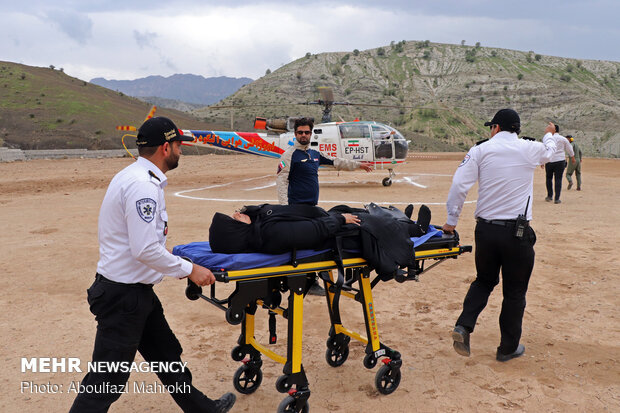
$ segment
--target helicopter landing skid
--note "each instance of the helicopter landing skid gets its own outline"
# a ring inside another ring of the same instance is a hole
[[[394,170],[390,168],[389,170],[388,168],[389,174],[389,176],[383,179],[382,182],[383,186],[387,187],[392,185],[392,181],[395,176]]]

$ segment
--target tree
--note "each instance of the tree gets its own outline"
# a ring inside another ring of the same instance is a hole
[[[465,54],[465,60],[470,63],[473,63],[475,60],[476,53],[476,49],[474,48],[467,50]]]
[[[311,53],[309,52],[307,52],[305,56],[307,59],[311,57]]]
[[[466,41],[465,40],[461,40],[461,46],[464,46]]]
[[[381,47],[377,49],[377,55],[380,56],[384,56],[385,54],[385,52],[383,48]]]
[[[536,54],[535,56],[535,60],[538,61],[540,61],[542,57],[540,54]]]
[[[518,80],[522,80],[523,78],[523,74],[521,73],[520,72],[517,76]]]
[[[481,43],[480,42],[476,42],[475,46],[476,48],[480,48],[481,47]]]
[[[267,75],[271,74],[271,70],[268,68],[265,73],[265,75]]]
[[[52,70],[56,69],[55,68],[55,66],[53,65],[49,65],[49,68]]]
[[[353,52],[354,55],[357,56],[359,55],[360,51],[358,49],[354,49]]]

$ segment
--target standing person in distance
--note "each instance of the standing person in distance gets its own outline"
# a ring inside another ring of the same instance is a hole
[[[555,132],[552,136],[556,146],[556,150],[549,162],[545,164],[547,196],[544,201],[550,202],[552,201],[556,204],[561,204],[560,196],[562,185],[561,185],[563,173],[566,166],[565,153],[568,153],[571,158],[573,165],[575,162],[574,152],[569,142],[565,137],[559,134],[559,126],[555,124]],[[554,196],[554,186],[553,179],[555,179],[555,199]]]
[[[576,190],[579,191],[581,190],[581,172],[582,156],[582,152],[580,148],[574,140],[571,134],[566,136],[569,141],[574,152],[574,158],[575,162],[570,163],[567,168],[566,176],[568,183],[567,190],[571,189],[573,185],[572,176],[574,172],[576,176],[577,186]]]
[[[215,283],[214,276],[209,269],[191,263],[171,254],[165,247],[168,225],[164,191],[167,181],[165,173],[177,167],[181,152],[181,141],[193,140],[182,135],[172,121],[163,117],[155,117],[148,120],[139,128],[137,139],[139,159],[121,171],[110,182],[101,206],[98,227],[100,257],[95,280],[87,292],[91,312],[97,317],[97,330],[92,358],[93,362],[133,362],[137,350],[149,362],[181,362],[182,347],[166,321],[161,303],[152,287],[166,276],[181,279],[187,277],[201,287]],[[227,393],[217,400],[212,400],[193,386],[191,372],[186,368],[181,371],[156,373],[164,385],[173,388],[178,387],[184,391],[169,392],[182,411],[194,413],[227,413],[235,402],[235,394]],[[79,392],[69,413],[106,413],[111,405],[122,394],[107,391]],[[88,372],[81,383],[84,387],[101,388],[118,388],[128,382],[130,372]]]
[[[318,204],[319,192],[318,169],[320,165],[332,165],[338,170],[349,170],[362,169],[369,172],[373,169],[369,163],[346,159],[328,157],[313,149],[309,148],[314,124],[312,118],[300,118],[295,120],[294,127],[295,141],[293,146],[289,148],[282,154],[280,163],[278,167],[276,182],[279,203],[284,205],[303,204],[315,206]],[[325,295],[325,290],[315,282],[307,293],[314,295]]]
[[[471,148],[455,172],[447,201],[447,221],[442,230],[447,233],[454,233],[468,190],[478,181],[478,200],[474,215],[477,222],[475,230],[475,262],[477,274],[468,291],[463,304],[463,308],[452,334],[454,350],[462,356],[470,356],[470,335],[474,330],[478,316],[486,306],[490,294],[498,282],[501,269],[503,283],[503,302],[499,319],[501,339],[495,358],[503,362],[524,354],[525,348],[520,342],[522,330],[522,319],[526,303],[525,297],[534,263],[535,232],[529,224],[532,214],[533,174],[536,167],[549,161],[556,149],[555,142],[551,137],[556,127],[551,123],[546,127],[543,143],[520,139],[520,118],[516,111],[509,109],[502,109],[485,125],[490,127],[491,138],[480,141]]]

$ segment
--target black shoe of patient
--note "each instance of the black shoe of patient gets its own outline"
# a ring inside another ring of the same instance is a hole
[[[424,232],[425,233],[427,232],[430,224],[431,218],[431,212],[429,208],[425,205],[421,205],[418,212],[418,218],[416,222],[420,225]]]
[[[408,204],[404,211],[404,212],[406,216],[407,216],[410,220],[414,209],[414,206],[412,204]]]
[[[512,353],[508,354],[504,354],[500,353],[499,348],[498,349],[496,356],[496,360],[501,362],[505,362],[523,355],[525,351],[525,347],[521,344],[519,344],[516,350]]]
[[[235,394],[229,392],[223,395],[217,400],[215,402],[215,408],[214,413],[224,413],[229,412],[235,403],[236,399]]]
[[[458,354],[466,357],[470,357],[470,334],[468,330],[464,327],[460,325],[457,325],[452,332],[453,346],[455,350]]]

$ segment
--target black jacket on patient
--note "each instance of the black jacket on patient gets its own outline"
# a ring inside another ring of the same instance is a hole
[[[329,214],[320,207],[305,205],[274,205],[265,204],[257,206],[247,206],[241,211],[250,217],[252,224],[247,224],[236,220],[226,215],[218,213],[214,216],[209,232],[209,239],[212,251],[224,253],[258,252],[274,254],[289,252],[295,249],[323,249],[345,223],[345,218],[340,214]]]
[[[393,207],[385,208],[370,204],[367,209],[359,209],[342,206],[333,207],[328,213],[320,207],[304,205],[272,205],[266,204],[257,206],[246,206],[241,212],[251,217],[251,224],[238,221],[224,214],[215,213],[209,232],[209,239],[212,251],[218,253],[231,253],[258,252],[276,254],[290,252],[295,249],[322,249],[335,248],[335,237],[347,234],[341,239],[344,249],[357,250],[382,277],[390,277],[398,268],[412,265],[414,261],[412,236],[420,236],[426,233],[430,219],[430,210],[424,206],[420,212],[428,211],[427,221],[421,224],[412,221],[400,211]],[[351,213],[360,217],[360,225],[346,224],[342,213]]]

